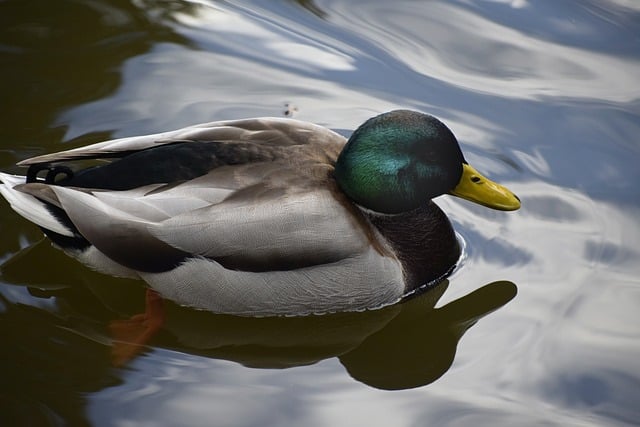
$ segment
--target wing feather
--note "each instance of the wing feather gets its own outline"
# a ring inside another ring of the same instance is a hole
[[[57,186],[52,186],[62,207],[80,233],[100,251],[113,260],[127,267],[140,271],[152,272],[165,271],[175,267],[189,255],[155,238],[148,230],[148,225],[152,222],[133,214],[138,212],[126,212],[107,204],[92,194],[74,189]]]
[[[52,203],[64,210],[79,232],[101,252],[124,266],[142,271],[156,271],[174,266],[188,257],[206,257],[217,261],[226,268],[249,271],[288,270],[328,263],[355,256],[367,248],[372,234],[365,224],[354,217],[354,213],[333,189],[330,176],[334,162],[345,141],[343,137],[323,127],[290,119],[265,118],[200,124],[175,131],[137,137],[123,138],[25,160],[22,165],[92,158],[125,157],[119,161],[79,173],[64,186],[35,183],[25,184],[25,190],[41,192],[43,201]],[[177,175],[171,172],[172,168],[188,169],[195,154],[213,156],[213,161],[204,164],[204,171]],[[153,147],[192,142],[184,150],[194,149],[180,160],[174,160],[175,150],[153,150]],[[201,150],[201,142],[211,142],[212,149]],[[157,173],[150,179],[144,176],[145,170]],[[129,174],[139,174],[143,177],[128,181]],[[113,181],[121,181],[129,184],[114,186]],[[161,170],[153,169],[158,160]],[[44,192],[38,186],[49,187]]]
[[[320,190],[306,193],[286,194],[278,198],[265,197],[261,199],[231,198],[220,203],[184,213],[150,226],[151,233],[160,240],[185,252],[218,260],[227,267],[252,271],[267,269],[289,269],[332,262],[354,255],[364,250],[367,245],[367,238],[357,223],[328,190]]]
[[[81,159],[118,157],[135,152],[163,145],[186,141],[250,141],[257,143],[277,144],[282,146],[301,144],[316,143],[323,140],[344,143],[344,138],[335,132],[317,125],[292,119],[274,118],[253,119],[211,122],[191,126],[177,130],[141,136],[126,137],[102,142],[60,152],[39,156],[24,160],[17,164],[21,166]]]

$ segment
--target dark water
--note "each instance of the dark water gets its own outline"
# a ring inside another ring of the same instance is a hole
[[[9,0],[0,3],[0,170],[19,172],[14,163],[26,157],[110,138],[169,130],[198,122],[254,116],[282,116],[288,108],[296,117],[347,132],[375,113],[401,107],[426,111],[441,117],[459,137],[469,162],[518,193],[524,208],[514,213],[496,212],[445,196],[437,199],[467,244],[464,263],[448,281],[408,303],[374,312],[299,319],[240,319],[187,310],[167,303],[167,323],[150,347],[123,368],[112,366],[109,325],[145,309],[141,283],[109,278],[87,270],[42,241],[40,232],[0,202],[0,379],[0,425],[195,426],[345,426],[500,425],[619,426],[640,424],[640,223],[640,5],[632,0],[538,1],[244,1],[47,1]]]

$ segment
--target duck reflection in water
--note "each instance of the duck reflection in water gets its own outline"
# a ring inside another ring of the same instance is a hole
[[[493,282],[439,308],[434,307],[450,283],[445,280],[420,292],[400,303],[376,310],[295,317],[274,317],[254,318],[212,313],[181,306],[152,294],[138,282],[104,276],[78,265],[44,240],[18,254],[2,266],[0,278],[6,283],[28,285],[32,295],[42,297],[56,297],[56,318],[60,326],[85,338],[72,342],[82,353],[84,345],[95,350],[96,343],[103,343],[105,351],[111,352],[111,364],[120,366],[152,348],[165,348],[189,354],[233,361],[252,368],[286,368],[313,364],[328,358],[337,357],[351,376],[358,381],[379,389],[396,390],[422,386],[433,382],[445,373],[452,364],[458,343],[465,331],[483,317],[507,303],[516,295],[517,289],[513,283],[506,281]],[[147,306],[143,311],[148,315],[162,305],[163,323],[146,336],[147,342],[141,342],[138,334],[132,342],[128,342],[125,325],[148,320],[142,315],[131,315],[144,309],[139,304],[147,293]],[[49,260],[46,269],[28,268],[36,258]]]

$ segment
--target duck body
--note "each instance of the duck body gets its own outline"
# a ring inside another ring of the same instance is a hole
[[[26,177],[0,174],[0,191],[18,213],[39,226],[55,244],[93,269],[116,276],[141,278],[162,295],[181,304],[215,312],[242,315],[291,315],[372,309],[393,303],[418,287],[446,275],[455,265],[461,251],[448,218],[430,199],[451,190],[460,182],[463,158],[454,136],[435,117],[402,110],[378,116],[359,128],[349,141],[335,132],[313,124],[290,119],[268,118],[213,122],[164,133],[118,139],[25,160],[18,164],[30,167]],[[457,158],[436,161],[438,167],[426,166],[419,156],[434,157],[411,145],[425,138],[442,138],[440,124],[453,139],[445,144]],[[443,178],[436,169],[457,169]],[[398,149],[395,139],[413,142]],[[87,161],[101,162],[91,167],[77,167]],[[436,182],[433,189],[424,191],[429,182]]]

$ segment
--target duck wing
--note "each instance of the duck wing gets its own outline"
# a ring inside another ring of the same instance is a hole
[[[23,166],[91,158],[120,158],[110,163],[75,174],[62,185],[51,185],[35,182],[19,186],[20,190],[63,212],[78,233],[109,258],[127,267],[141,271],[160,271],[172,268],[191,257],[209,258],[228,269],[250,271],[286,270],[334,262],[364,250],[370,232],[359,213],[336,188],[331,176],[334,162],[344,142],[344,138],[322,127],[286,119],[257,119],[244,121],[215,122],[168,133],[110,141],[24,161]]]
[[[331,141],[337,142],[344,141],[343,137],[328,129],[318,125],[293,119],[273,118],[262,118],[212,122],[195,125],[172,131],[154,134],[121,138],[102,142],[81,147],[25,159],[17,164],[21,166],[29,166],[37,164],[50,163],[72,160],[89,159],[121,158],[137,152],[164,145],[168,145],[184,142],[210,142],[214,141],[220,144],[227,142],[249,142],[259,147],[272,146],[285,146],[315,144]]]

